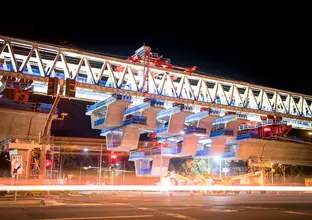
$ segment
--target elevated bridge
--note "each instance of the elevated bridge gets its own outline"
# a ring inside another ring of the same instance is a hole
[[[146,60],[142,59],[149,50],[138,50],[136,55],[126,60],[83,51],[35,42],[0,36],[0,78],[7,77],[13,77],[17,80],[24,79],[32,82],[33,92],[40,94],[47,95],[47,89],[49,77],[55,77],[63,79],[72,79],[76,81],[77,87],[75,94],[75,99],[83,99],[100,103],[89,111],[92,118],[92,126],[97,129],[109,128],[117,126],[131,113],[139,114],[135,107],[140,105],[147,98],[163,101],[164,113],[169,114],[168,109],[172,108],[173,103],[182,103],[193,110],[192,114],[196,115],[202,107],[214,108],[222,117],[228,112],[247,115],[245,119],[234,123],[222,121],[225,117],[216,119],[214,124],[211,120],[212,126],[226,123],[234,132],[227,138],[226,129],[210,132],[210,141],[221,140],[216,145],[225,153],[226,142],[234,140],[240,125],[244,121],[254,121],[262,116],[282,117],[285,123],[295,128],[312,130],[312,96],[252,84],[231,80],[224,79],[196,73],[194,68],[178,68],[165,61],[159,63],[155,57],[148,55],[150,58]],[[149,172],[153,175],[165,174],[170,159],[159,156],[158,151],[153,155],[145,156],[136,161],[136,166],[140,166],[144,174]],[[108,107],[102,101],[107,99],[114,94],[133,97],[130,104],[118,106],[118,122],[110,123],[107,118],[112,119],[113,111],[109,112]],[[241,147],[237,154],[241,158],[257,155],[261,144],[252,140],[241,141]],[[300,153],[301,145],[294,154],[301,158],[275,158],[276,161],[299,160],[310,163],[310,157],[305,158],[311,150],[307,148]],[[251,142],[255,153],[247,149]],[[294,144],[287,144],[290,154],[290,149],[295,148]],[[198,140],[194,137],[189,145],[193,145]],[[186,122],[191,124],[194,119],[190,117]],[[185,115],[179,134],[183,130]],[[272,150],[268,150],[268,154],[277,153]],[[126,105],[130,110],[125,111]],[[159,114],[158,120],[163,119]],[[155,166],[151,167],[151,160]],[[196,152],[194,147],[191,152]],[[271,142],[265,143],[271,146]],[[180,153],[176,148],[176,154]],[[282,148],[281,152],[287,150]],[[170,150],[169,155],[173,154]]]

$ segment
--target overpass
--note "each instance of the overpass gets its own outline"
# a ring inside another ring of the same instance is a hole
[[[88,138],[72,137],[68,137],[52,136],[51,139],[51,144],[52,144],[59,147],[68,149],[69,150],[77,151],[82,150],[86,148],[90,151],[92,151],[96,152],[100,151],[101,147],[101,145],[104,150],[107,148],[105,139],[103,138]],[[36,148],[40,148],[40,144],[36,142],[32,141],[28,141],[28,142],[21,140],[17,140],[17,142],[10,142],[9,148],[14,149],[14,148],[27,150],[29,149]],[[4,140],[8,141],[8,138]]]

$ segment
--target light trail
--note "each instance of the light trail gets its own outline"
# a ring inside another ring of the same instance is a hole
[[[284,192],[288,191],[295,192],[312,191],[312,187],[300,187],[278,186],[168,186],[146,185],[117,185],[113,186],[111,185],[107,186],[91,185],[33,185],[11,186],[5,186],[0,186],[0,191],[273,191]]]

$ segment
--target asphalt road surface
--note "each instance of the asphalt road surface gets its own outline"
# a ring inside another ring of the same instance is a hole
[[[108,193],[99,195],[70,197],[68,196],[49,198],[53,202],[45,207],[35,206],[13,207],[0,207],[1,220],[12,219],[24,220],[29,219],[60,220],[79,220],[112,219],[144,219],[148,220],[159,219],[163,220],[170,219],[186,219],[190,220],[203,219],[223,220],[228,219],[236,219],[243,220],[247,219],[258,220],[280,219],[284,220],[293,219],[312,219],[312,194],[305,194],[301,195],[295,194],[284,194],[276,195],[275,193],[262,195],[261,194],[249,195],[244,194],[240,195],[214,196],[203,196],[198,194],[180,193],[173,193],[171,197],[169,193],[122,193],[118,194]]]

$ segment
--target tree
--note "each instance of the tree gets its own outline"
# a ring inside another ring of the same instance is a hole
[[[76,160],[75,162],[76,156],[72,154],[67,150],[69,149],[63,148],[63,151],[60,152],[60,171],[59,175],[61,176],[64,168],[70,169],[74,169],[78,167]]]
[[[63,161],[63,168],[71,169],[75,169],[78,168],[77,162],[75,160],[75,156],[71,155],[70,157],[66,157],[66,160]]]
[[[85,155],[83,158],[82,162],[81,163],[82,167],[94,166],[92,158],[90,155]]]
[[[207,160],[201,159],[196,158],[194,159],[191,158],[180,162],[178,165],[178,169],[176,169],[179,173],[188,176],[195,176],[195,177],[204,173],[208,173],[208,165],[206,161]]]

